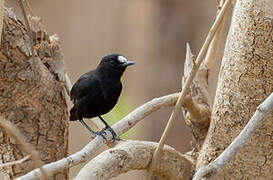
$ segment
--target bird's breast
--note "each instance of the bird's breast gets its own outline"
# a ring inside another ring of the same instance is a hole
[[[104,109],[104,114],[108,112],[115,106],[118,101],[119,97],[121,93],[121,88],[122,90],[121,82],[120,84],[116,84],[107,86],[107,87],[104,91],[104,101],[103,106],[105,106],[101,109]]]

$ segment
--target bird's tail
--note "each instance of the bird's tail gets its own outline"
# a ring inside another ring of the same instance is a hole
[[[73,107],[70,111],[70,121],[75,121],[79,119],[77,114],[78,114],[74,105]]]

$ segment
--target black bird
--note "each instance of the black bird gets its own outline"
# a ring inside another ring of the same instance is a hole
[[[100,63],[97,68],[86,73],[82,75],[72,87],[70,95],[74,105],[70,112],[70,120],[73,121],[79,120],[93,135],[101,135],[105,139],[105,134],[104,130],[108,129],[111,133],[113,137],[113,140],[115,140],[116,134],[112,128],[105,122],[101,115],[105,114],[111,110],[116,104],[120,95],[122,88],[121,77],[125,70],[127,66],[135,64],[133,61],[128,61],[124,55],[118,54],[111,54],[103,57]],[[103,130],[96,132],[91,129],[83,120],[83,118],[92,118],[94,117],[99,117],[105,125],[105,127]]]

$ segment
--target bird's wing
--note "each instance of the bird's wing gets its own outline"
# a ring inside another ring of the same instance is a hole
[[[88,94],[88,93],[94,84],[92,83],[95,82],[95,79],[93,74],[92,71],[89,72],[81,76],[73,86],[71,90],[71,95],[70,93],[71,99],[75,104],[75,102],[74,101],[79,99]]]

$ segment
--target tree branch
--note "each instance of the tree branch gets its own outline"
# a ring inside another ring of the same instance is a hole
[[[208,165],[198,170],[193,179],[194,180],[199,180],[205,176],[207,176],[211,177],[216,175],[219,171],[223,169],[226,164],[239,152],[242,147],[248,143],[251,137],[254,133],[258,127],[260,127],[263,122],[266,115],[273,110],[273,93],[271,93],[271,95],[263,102],[257,107],[256,111],[245,127],[241,132],[235,139],[225,150],[221,155]]]
[[[179,96],[179,93],[176,93],[169,95],[158,98],[154,98],[154,99],[144,104],[136,109],[114,125],[112,127],[118,136],[119,136],[127,131],[131,128],[137,123],[144,118],[149,115],[153,112],[163,108],[173,106],[176,102]],[[49,175],[62,170],[66,168],[72,167],[80,163],[84,162],[94,153],[105,143],[106,143],[101,136],[97,136],[97,137],[87,144],[83,149],[78,152],[60,160],[47,164],[43,166],[44,171]],[[36,169],[18,178],[18,180],[29,179],[39,179],[41,175],[40,169]],[[112,136],[110,132],[106,130],[106,137],[108,143],[112,140]]]
[[[25,23],[27,27],[27,31],[30,39],[32,52],[32,56],[34,55],[34,51],[33,44],[34,46],[33,39],[33,34],[31,29],[30,24],[28,20],[26,12],[24,6],[23,0],[19,0],[19,5],[23,15],[25,22]]]
[[[200,51],[196,59],[196,62],[194,63],[190,73],[189,72],[189,76],[186,81],[184,87],[181,92],[180,96],[178,100],[166,126],[159,142],[159,145],[156,150],[149,169],[148,170],[146,180],[150,180],[152,175],[151,174],[151,170],[158,160],[158,158],[162,149],[171,130],[174,125],[174,122],[177,118],[179,111],[180,113],[181,106],[185,97],[194,78],[196,73],[198,70],[201,63],[202,63],[207,51],[210,44],[218,28],[221,23],[226,12],[229,8],[231,6],[232,0],[226,0],[220,12],[212,26]]]
[[[112,178],[131,170],[143,170],[147,168],[152,157],[154,151],[158,144],[153,142],[137,141],[128,140],[119,142],[115,147],[107,150],[98,155],[83,167],[78,174],[75,179],[98,179],[103,180]],[[171,147],[169,146],[165,146],[159,163],[160,165],[156,166],[153,172],[157,175],[163,179],[189,179],[193,176],[194,166],[191,158],[189,161],[187,156],[180,153]]]
[[[16,161],[4,163],[5,164],[0,164],[0,168],[2,168],[8,166],[12,166],[18,164],[20,164],[24,162],[30,158],[31,156],[32,155],[28,155],[23,158]]]
[[[220,43],[222,38],[224,24],[225,18],[224,16],[223,19],[213,38],[212,42],[211,42],[207,52],[206,57],[203,64],[201,66],[206,69],[208,70],[212,69],[213,66],[216,60],[217,56],[217,55],[219,52]],[[218,4],[217,16],[219,16],[220,11],[223,6],[225,0],[220,0],[219,5]]]
[[[3,24],[4,10],[4,0],[0,0],[0,45],[1,43],[2,34]]]

